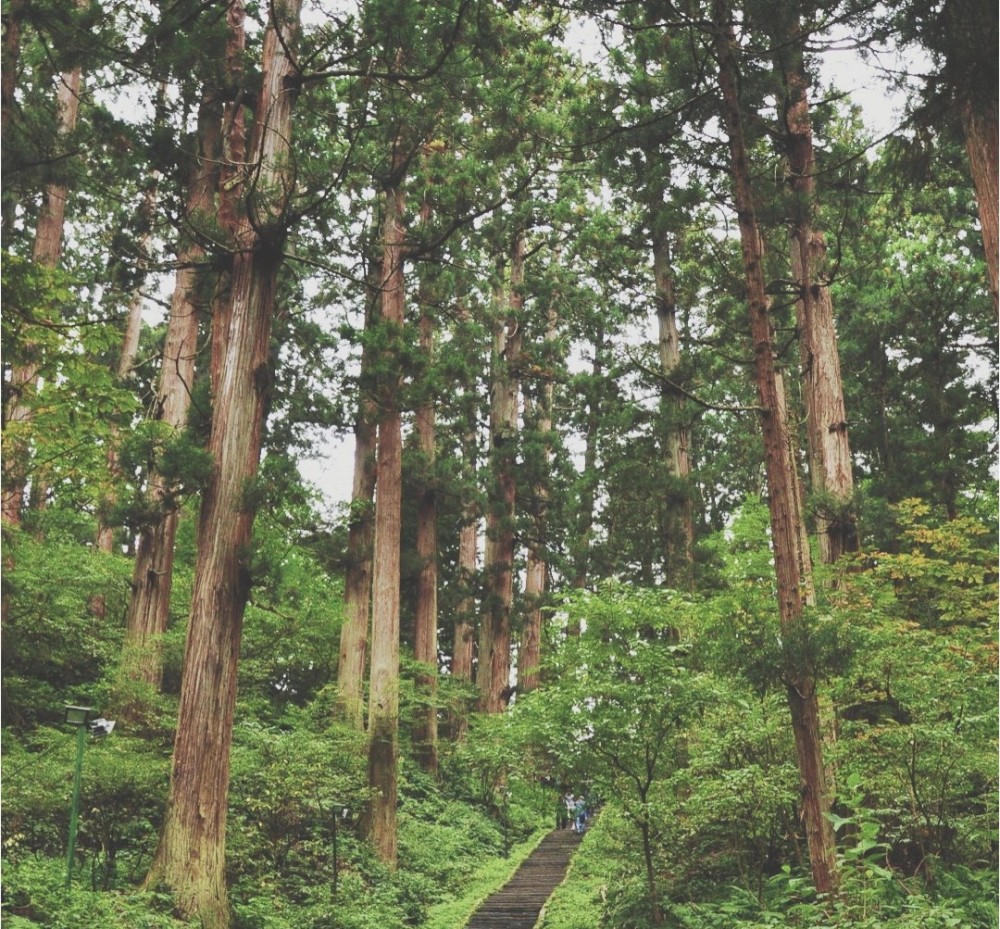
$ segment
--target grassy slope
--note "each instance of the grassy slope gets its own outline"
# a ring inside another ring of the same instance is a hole
[[[535,833],[523,843],[514,847],[508,858],[492,861],[485,865],[470,879],[462,896],[439,904],[431,908],[427,918],[421,929],[462,929],[478,906],[495,891],[504,886],[524,860],[530,855],[550,831],[546,829]]]

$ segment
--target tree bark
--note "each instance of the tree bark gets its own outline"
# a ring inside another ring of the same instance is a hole
[[[116,370],[117,381],[121,384],[129,378],[135,365],[142,328],[143,291],[141,286],[137,286],[132,296],[126,317],[121,349]],[[159,176],[158,171],[153,177],[151,185],[144,196],[142,208],[143,228],[139,241],[139,252],[145,253],[151,238],[151,224],[156,205]],[[116,498],[115,488],[121,477],[119,465],[119,430],[116,423],[112,429],[106,458],[111,487],[105,501],[105,506],[113,504]],[[109,555],[112,551],[114,542],[114,527],[106,522],[103,514],[99,514],[95,545],[98,550]],[[104,616],[103,601],[99,615]]]
[[[282,263],[290,179],[287,175],[295,91],[290,80],[295,71],[289,56],[298,35],[300,0],[288,0],[274,8],[264,38],[262,81],[251,148],[252,178],[242,175],[244,212],[238,225],[229,298],[213,330],[212,361],[213,416],[209,444],[214,466],[203,495],[198,538],[198,552],[166,812],[159,843],[145,886],[165,886],[172,891],[178,912],[186,918],[197,918],[205,929],[223,929],[229,925],[230,914],[225,883],[225,841],[231,740],[243,615],[251,583],[248,559],[255,510],[246,491],[256,477],[270,392],[269,345],[278,273]],[[231,35],[241,41],[245,15],[240,0],[234,0],[227,15]]]
[[[473,659],[475,635],[474,617],[476,600],[474,591],[478,554],[478,521],[474,513],[467,506],[460,531],[459,544],[459,569],[464,592],[456,610],[455,637],[451,672],[454,677],[471,682],[473,678]]]
[[[68,198],[69,188],[65,182],[47,185],[43,195],[42,207],[37,224],[32,257],[38,263],[49,268],[57,267],[61,259],[66,206]],[[63,138],[75,130],[78,118],[82,80],[82,70],[78,67],[61,76],[57,95],[58,133]]]
[[[476,595],[479,525],[479,514],[475,494],[477,450],[476,403],[467,404],[469,419],[462,442],[463,476],[462,523],[459,530],[458,583],[461,593],[456,606],[450,674],[457,679],[472,684],[476,628]],[[460,699],[449,709],[449,735],[454,742],[463,739],[468,727],[468,707]]]
[[[455,612],[453,651],[450,670],[453,677],[472,683],[473,678],[475,637],[476,595],[480,507],[477,499],[478,419],[479,406],[475,375],[466,370],[462,382],[461,407],[465,417],[461,446],[462,462],[461,522],[459,531],[458,582],[461,592]],[[458,311],[460,328],[468,325],[472,316],[466,307],[460,305]],[[457,739],[465,728],[464,712],[459,720],[453,719],[452,736]]]
[[[543,607],[546,589],[547,564],[542,547],[534,542],[528,548],[524,595],[526,612],[520,648],[518,654],[518,688],[521,693],[526,693],[537,689],[540,683],[541,640],[543,623]]]
[[[690,429],[685,419],[685,400],[681,392],[673,386],[681,362],[680,341],[669,240],[665,231],[656,228],[653,239],[653,266],[658,329],[658,344],[661,370],[665,380],[662,399],[666,415],[664,442],[664,455],[667,473],[665,543],[665,571],[668,586],[678,589],[690,589],[692,584],[694,527],[692,503],[688,486],[690,475]],[[654,225],[660,225],[658,217],[653,216]]]
[[[806,592],[801,563],[801,533],[795,516],[798,508],[797,491],[789,449],[789,437],[774,354],[774,341],[763,269],[763,244],[755,213],[750,178],[750,165],[743,134],[743,124],[737,87],[739,75],[731,16],[726,0],[712,0],[713,43],[717,60],[724,122],[731,156],[734,198],[739,224],[757,384],[762,411],[761,415],[780,623],[785,637],[794,635],[802,620]],[[816,892],[833,893],[839,886],[833,829],[825,815],[830,809],[819,727],[815,683],[806,667],[785,668],[788,698],[801,783],[801,809]]]
[[[162,637],[168,626],[175,539],[179,516],[174,487],[156,467],[149,474],[149,497],[158,515],[156,521],[141,533],[133,566],[132,592],[126,617],[125,641],[119,675],[122,683],[131,679],[159,691],[162,683]],[[186,427],[194,380],[199,328],[209,283],[205,271],[198,266],[204,261],[204,250],[194,237],[188,237],[180,250],[163,351],[155,415],[169,430],[168,440]],[[185,214],[189,223],[199,224],[212,215],[220,145],[221,115],[217,103],[206,94],[199,107],[197,138],[198,154],[191,170]],[[137,711],[119,685],[115,701],[120,718],[128,719]]]
[[[364,678],[367,655],[370,618],[374,532],[374,498],[376,483],[376,410],[369,392],[372,366],[372,351],[367,336],[362,347],[358,405],[354,427],[355,441],[353,482],[347,546],[347,565],[345,575],[345,619],[341,632],[338,672],[338,696],[337,715],[359,730],[364,729]],[[365,333],[369,337],[375,324],[375,313],[379,304],[378,288],[374,288],[366,310]],[[376,264],[378,279],[381,284],[381,259]]]
[[[966,101],[961,108],[963,133],[972,176],[975,187],[990,288],[995,308],[1000,312],[1000,298],[998,294],[998,265],[1000,261],[1000,237],[998,233],[998,212],[1000,200],[1000,189],[998,185],[998,164],[1000,160],[1000,144],[998,140],[998,118],[995,104],[990,108],[977,109],[972,102]]]
[[[399,679],[401,491],[402,475],[400,343],[404,318],[404,285],[405,237],[401,183],[397,177],[385,192],[382,234],[383,254],[381,293],[381,311],[389,346],[384,354],[380,380],[373,578],[369,726],[368,784],[373,796],[364,827],[380,858],[394,868],[397,860],[397,827]]]
[[[944,65],[940,76],[950,91],[951,105],[958,112],[976,196],[988,274],[988,282],[995,309],[1000,311],[998,292],[998,264],[1000,260],[1000,242],[998,236],[1000,145],[998,138],[998,85],[996,73],[996,47],[997,13],[978,0],[946,0],[941,4],[933,5],[925,43],[944,51]]]
[[[573,567],[573,587],[583,590],[588,584],[590,565],[590,549],[593,526],[596,491],[599,480],[597,473],[599,426],[600,416],[599,385],[603,378],[604,365],[605,335],[603,324],[599,323],[593,340],[594,352],[589,383],[586,389],[587,409],[583,469],[579,483],[579,500],[576,517],[576,536],[571,552]],[[572,634],[578,634],[579,628],[572,623],[568,631]]]
[[[455,677],[469,682],[473,681],[473,663],[475,636],[476,583],[478,554],[479,516],[474,490],[476,477],[477,443],[477,432],[475,418],[475,406],[471,405],[470,420],[462,444],[464,483],[462,507],[462,521],[459,533],[458,570],[462,594],[456,608],[456,614],[451,674]]]
[[[806,414],[807,447],[812,487],[816,499],[815,520],[822,563],[833,564],[845,553],[858,550],[856,514],[853,507],[853,474],[839,355],[829,280],[824,276],[826,246],[822,232],[813,226],[816,209],[815,160],[808,96],[808,80],[803,59],[801,26],[796,18],[789,35],[778,37],[780,66],[785,76],[785,138],[794,202],[791,230],[791,266],[798,296],[796,307]]]
[[[548,568],[547,552],[549,484],[553,419],[554,382],[550,377],[544,385],[534,428],[543,447],[540,464],[541,472],[536,479],[533,495],[533,536],[528,546],[525,580],[525,619],[518,666],[518,687],[521,692],[533,691],[539,686],[544,603]],[[553,345],[557,337],[557,315],[554,301],[549,308],[546,331],[546,342]]]
[[[479,639],[477,681],[480,711],[497,714],[506,707],[509,694],[511,662],[511,615],[513,602],[514,520],[516,497],[516,477],[515,473],[520,384],[516,373],[523,342],[520,315],[523,303],[524,238],[519,232],[515,236],[506,296],[500,299],[506,303],[506,322],[495,330],[491,395],[490,455],[495,491],[487,514],[484,565],[487,593]]]
[[[435,399],[427,394],[416,411],[416,433],[422,473],[417,509],[416,550],[420,566],[417,579],[414,625],[414,656],[420,667],[416,680],[418,699],[424,699],[424,705],[419,706],[413,738],[416,759],[425,771],[436,774],[438,763],[437,740],[438,736],[437,717],[438,620],[437,505],[436,478],[434,472],[436,457],[436,418]],[[425,291],[422,295],[419,328],[420,348],[427,370],[432,367],[434,354],[434,322],[430,309],[430,294]]]

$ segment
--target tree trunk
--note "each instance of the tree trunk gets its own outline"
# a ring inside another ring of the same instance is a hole
[[[763,245],[755,213],[750,180],[750,164],[745,145],[738,92],[738,70],[731,16],[726,0],[713,0],[714,45],[717,59],[724,120],[731,156],[734,198],[739,224],[758,392],[762,409],[761,416],[780,622],[784,636],[793,637],[802,620],[806,587],[801,568],[801,534],[796,518],[798,503],[789,444],[788,426],[784,416],[774,354],[774,342],[763,270]],[[833,828],[825,815],[831,808],[823,761],[815,685],[807,668],[785,668],[788,698],[800,772],[802,812],[815,887],[819,893],[834,893],[838,884]]]
[[[398,178],[386,192],[382,237],[383,253],[381,292],[381,313],[388,343],[380,373],[379,408],[372,609],[372,640],[370,682],[368,782],[373,798],[364,825],[379,857],[394,868],[397,858],[396,816],[398,769],[401,491],[402,467],[400,392],[402,378],[400,370],[402,328],[404,320],[404,279],[405,237],[402,193]]]
[[[122,384],[129,378],[135,365],[142,329],[143,292],[141,286],[137,286],[132,296],[126,317],[121,349],[116,370],[117,381]],[[116,500],[116,488],[121,476],[119,465],[119,430],[116,423],[112,428],[106,458],[111,487],[103,503],[106,508]],[[142,208],[143,228],[138,245],[140,255],[145,253],[151,238],[151,224],[156,206],[159,175],[157,171],[144,197]],[[106,522],[104,515],[99,513],[95,545],[98,550],[109,555],[113,551],[114,527]],[[104,607],[102,601],[99,615],[104,616]],[[92,600],[92,611],[96,604]]]
[[[1000,238],[998,232],[998,205],[1000,201],[1000,190],[998,186],[998,163],[1000,159],[1000,145],[998,141],[998,123],[996,106],[978,111],[971,102],[965,102],[961,109],[963,133],[976,193],[991,292],[996,310],[1000,308],[998,296],[998,264],[1000,260]]]
[[[365,338],[362,350],[358,405],[355,421],[354,471],[347,548],[347,565],[345,575],[345,618],[341,633],[338,669],[338,698],[337,715],[359,730],[364,729],[364,678],[367,654],[370,617],[374,531],[374,498],[376,483],[376,437],[375,406],[369,393],[372,364],[372,350],[369,344],[379,300],[378,290],[374,288],[366,309]],[[375,265],[380,283],[382,265],[380,259]]]
[[[475,625],[474,620],[476,600],[474,592],[478,554],[478,521],[471,509],[467,506],[460,531],[459,544],[459,570],[463,587],[463,593],[456,610],[455,637],[451,671],[454,677],[471,682],[473,678],[473,659],[475,635]]]
[[[658,343],[661,371],[665,381],[662,393],[666,416],[664,447],[667,474],[665,542],[665,566],[667,585],[676,589],[690,589],[692,585],[694,524],[692,504],[688,484],[690,476],[690,429],[685,419],[685,400],[680,390],[673,386],[678,374],[681,358],[669,240],[665,232],[656,228],[653,240],[653,264],[658,330]],[[659,217],[653,216],[654,225],[660,226]]]
[[[521,692],[528,692],[537,688],[540,681],[539,675],[544,602],[548,567],[546,554],[547,550],[549,482],[553,420],[554,381],[550,377],[544,385],[534,428],[543,447],[540,464],[541,470],[536,479],[533,496],[533,536],[528,546],[525,580],[525,619],[518,666],[518,687]],[[545,341],[551,346],[557,338],[557,317],[554,302],[549,307]]]
[[[543,622],[543,606],[546,589],[547,565],[543,548],[533,540],[528,550],[526,567],[524,596],[526,613],[520,648],[518,655],[518,688],[520,692],[527,693],[538,688],[540,681],[541,638]],[[536,525],[536,533],[540,530]]]
[[[520,359],[523,340],[520,317],[523,301],[524,238],[519,232],[515,238],[506,298],[507,321],[494,334],[490,440],[490,456],[495,489],[487,516],[484,567],[487,591],[479,642],[477,679],[480,711],[497,714],[506,707],[510,692],[511,648],[511,615],[513,602],[514,518],[516,499],[516,477],[515,473],[520,384],[515,372]]]
[[[20,355],[12,365],[3,425],[5,434],[12,424],[21,432],[32,419],[35,399],[40,385],[41,348],[36,343],[22,345]],[[36,226],[32,257],[34,262],[50,270],[58,267],[61,258],[66,205],[69,192],[68,184],[62,181],[46,185]],[[3,484],[0,514],[4,522],[11,525],[20,525],[29,468],[30,445],[25,435],[14,438],[5,436],[2,464]],[[62,138],[74,131],[78,120],[82,71],[79,67],[62,75],[57,92],[58,135]],[[45,493],[43,475],[35,474],[34,498],[44,505]]]
[[[796,529],[795,558],[798,566],[799,586],[803,606],[815,607],[815,592],[812,556],[805,512],[805,496],[798,463],[799,456],[797,435],[791,424],[788,403],[788,394],[782,369],[775,365],[774,372],[777,416],[785,424],[784,435],[790,487],[791,519]]]
[[[141,533],[133,567],[132,592],[126,618],[125,640],[115,701],[120,718],[129,719],[137,710],[123,691],[125,681],[139,681],[158,691],[162,683],[162,636],[166,631],[169,615],[175,538],[179,515],[172,484],[154,467],[149,476],[149,497],[158,515],[156,521]],[[156,414],[174,437],[186,427],[193,387],[200,320],[205,316],[203,307],[209,282],[200,265],[204,258],[203,248],[193,239],[188,239],[178,252],[178,264],[164,344],[156,409]],[[212,215],[220,144],[221,116],[218,105],[207,95],[201,101],[198,117],[198,156],[191,170],[185,216],[195,224]]]
[[[462,441],[463,477],[462,522],[459,530],[458,583],[461,593],[455,609],[453,644],[450,671],[452,677],[471,684],[473,680],[473,665],[476,630],[476,593],[479,527],[479,517],[475,494],[477,448],[476,403],[467,404],[470,418]],[[449,736],[454,742],[463,739],[468,726],[468,707],[463,700],[458,700],[449,709]]]
[[[826,248],[822,232],[812,226],[816,210],[815,161],[808,97],[808,81],[803,60],[801,27],[796,19],[790,36],[781,36],[779,58],[785,78],[785,140],[793,191],[794,212],[791,234],[791,267],[798,294],[796,305],[806,414],[807,445],[812,489],[816,499],[815,518],[822,562],[833,565],[842,554],[858,550],[857,521],[853,506],[853,474],[839,356],[830,287],[823,270]]]
[[[37,224],[32,257],[38,263],[49,268],[58,267],[61,258],[66,205],[68,197],[68,185],[62,182],[48,185],[43,194],[42,206]],[[61,137],[72,133],[76,127],[79,111],[82,70],[78,67],[62,75],[57,93],[58,132]]]
[[[998,137],[998,86],[996,74],[996,10],[987,8],[980,0],[947,0],[932,7],[933,24],[927,23],[933,34],[927,38],[945,52],[944,66],[940,75],[950,92],[954,110],[958,112],[976,196],[990,289],[995,309],[1000,311],[998,295],[998,265],[1000,261],[998,231],[1000,144]]]
[[[480,507],[477,494],[478,420],[479,402],[475,375],[465,367],[461,383],[460,408],[464,417],[461,445],[461,521],[459,531],[458,570],[457,585],[460,592],[456,603],[450,671],[452,678],[472,684],[473,679],[474,657],[476,632],[478,567],[478,542],[480,526]],[[461,740],[467,731],[469,708],[464,698],[457,697],[448,710],[449,736],[453,741]],[[458,308],[459,325],[455,339],[461,350],[463,345],[468,356],[475,356],[464,333],[472,319],[468,309],[460,304]]]
[[[290,191],[288,164],[295,92],[289,80],[295,72],[289,57],[298,33],[300,0],[287,0],[273,11],[264,39],[262,78],[250,160],[256,167],[253,190],[243,190],[246,211],[238,227],[229,298],[213,330],[212,359],[213,416],[209,445],[214,467],[203,495],[198,540],[198,553],[166,813],[159,843],[145,886],[170,888],[181,916],[198,919],[205,929],[221,929],[230,923],[225,880],[225,839],[231,743],[242,621],[251,581],[248,560],[254,512],[247,490],[256,477],[270,390],[269,345],[278,273],[283,260],[284,214]],[[230,6],[227,18],[235,46],[242,42],[245,14],[238,0]]]
[[[599,386],[603,378],[605,342],[604,324],[599,323],[594,339],[594,351],[590,379],[586,389],[587,410],[583,470],[579,483],[580,488],[576,522],[576,537],[571,552],[573,567],[573,587],[581,589],[587,587],[590,565],[590,548],[593,526],[596,491],[599,480],[597,472],[599,425],[600,418]],[[568,631],[572,634],[578,634],[579,628],[572,624]]]
[[[644,818],[640,822],[640,829],[642,837],[643,857],[645,866],[647,889],[650,905],[650,914],[653,925],[659,926],[663,924],[664,917],[657,890],[655,865],[653,857],[652,838],[651,834],[652,830],[651,824],[644,814]],[[645,796],[642,800],[645,804]]]
[[[421,464],[421,486],[417,508],[416,551],[420,566],[416,584],[415,623],[415,658],[420,666],[416,679],[417,697],[425,703],[419,707],[413,738],[416,759],[424,770],[435,774],[437,770],[437,716],[438,618],[437,595],[438,578],[437,561],[437,500],[435,468],[436,452],[436,418],[435,399],[429,395],[424,398],[416,412],[416,432]],[[431,304],[430,293],[422,294],[419,326],[421,351],[427,370],[432,368],[434,352],[434,322],[430,309]]]

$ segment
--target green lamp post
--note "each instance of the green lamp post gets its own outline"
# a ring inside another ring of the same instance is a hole
[[[77,747],[70,815],[67,860],[66,888],[71,886],[78,824],[78,811],[81,786],[82,764],[86,739],[88,731],[96,736],[109,734],[114,727],[114,721],[103,719],[93,719],[93,708],[84,706],[66,705],[64,720],[66,724],[75,726],[77,730]]]
[[[77,748],[70,813],[67,864],[66,887],[71,886],[78,821],[78,809],[81,784],[82,764],[88,726],[92,711],[91,707],[66,705],[64,722],[77,728]]]

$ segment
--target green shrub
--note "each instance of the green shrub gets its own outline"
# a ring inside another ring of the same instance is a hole
[[[100,740],[88,740],[82,761],[76,863],[83,880],[92,887],[108,889],[140,880],[154,850],[166,789],[169,761],[147,742],[116,736]],[[4,740],[3,779],[4,862],[9,863],[40,855],[65,855],[68,838],[68,825],[76,740],[70,732],[41,728],[33,733],[29,744],[9,734]]]
[[[547,830],[540,830],[523,842],[511,849],[509,856],[504,858],[486,858],[464,881],[455,896],[432,907],[428,912],[427,920],[422,924],[422,929],[463,929],[472,914],[485,899],[505,885],[517,869],[547,835]]]
[[[27,857],[14,862],[4,862],[3,926],[7,929],[78,929],[82,927],[99,927],[103,929],[181,929],[192,924],[177,920],[172,914],[172,903],[168,896],[131,890],[116,892],[95,892],[75,883],[70,889],[65,887],[66,871],[65,859]]]

